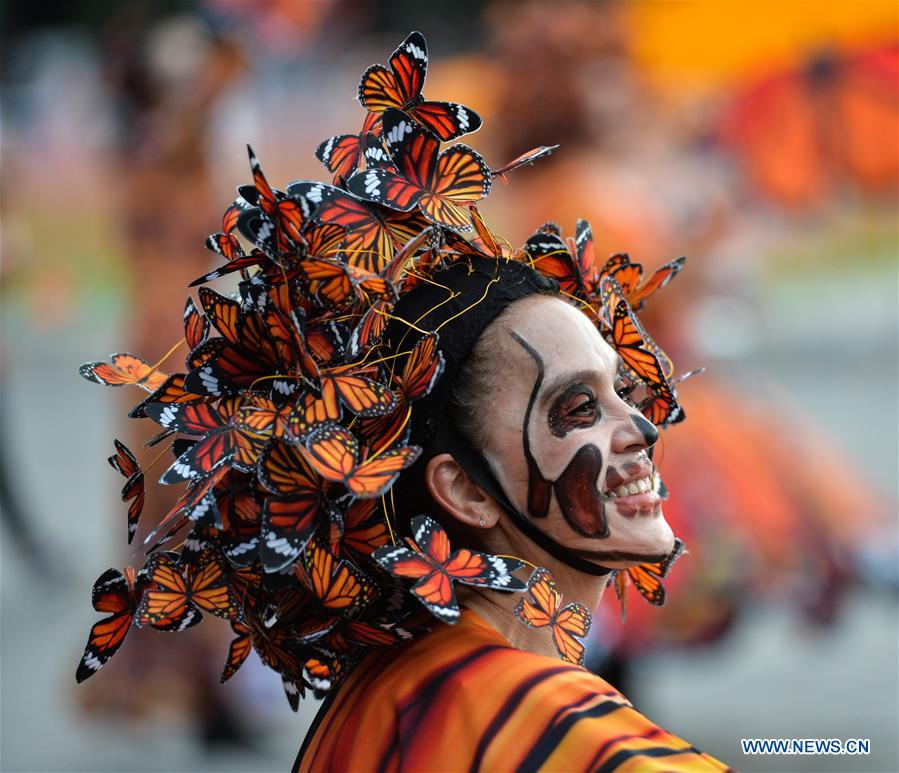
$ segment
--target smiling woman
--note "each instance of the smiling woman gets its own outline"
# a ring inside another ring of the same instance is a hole
[[[160,425],[152,445],[174,436],[161,483],[186,485],[176,503],[143,540],[148,557],[141,569],[107,570],[93,586],[93,608],[108,615],[92,627],[75,679],[89,679],[116,653],[133,625],[174,633],[198,624],[206,613],[229,620],[234,635],[221,678],[227,682],[253,651],[280,676],[293,710],[307,689],[328,696],[296,762],[299,770],[721,770],[726,767],[642,717],[618,691],[582,667],[592,612],[612,575],[623,604],[628,578],[653,605],[665,602],[661,581],[683,548],[665,521],[652,452],[660,427],[682,420],[670,361],[642,328],[635,312],[684,266],[679,258],[649,277],[623,253],[597,264],[590,225],[579,220],[574,240],[547,223],[517,251],[492,235],[475,204],[490,192],[492,180],[552,151],[537,147],[494,173],[476,151],[461,143],[439,146],[479,127],[481,118],[461,104],[426,101],[421,93],[429,60],[424,36],[413,31],[384,65],[366,69],[358,93],[367,113],[360,132],[327,139],[316,154],[334,175],[333,185],[298,179],[282,191],[271,187],[254,152],[248,152],[253,184],[244,184],[206,244],[226,262],[193,282],[204,285],[231,274],[239,278],[236,298],[202,287],[183,307],[186,371],[168,375],[159,370],[178,346],[157,362],[122,353],[80,369],[90,381],[151,392],[128,414]],[[118,442],[109,463],[126,476],[129,542],[140,526],[145,474],[167,451],[143,468],[137,456]]]
[[[675,539],[663,515],[651,458],[658,431],[629,401],[620,358],[587,317],[554,290],[554,285],[521,263],[471,258],[434,275],[399,302],[385,339],[396,357],[437,331],[447,369],[430,394],[412,407],[412,438],[424,449],[421,457],[395,488],[395,507],[401,527],[426,554],[424,521],[409,517],[422,510],[437,518],[456,544],[492,556],[515,556],[536,567],[524,599],[480,584],[457,590],[461,614],[455,626],[431,632],[403,648],[370,655],[322,709],[297,762],[297,770],[487,770],[506,769],[611,770],[636,765],[641,770],[724,770],[728,768],[643,718],[612,686],[580,667],[557,660],[579,661],[592,610],[598,603],[612,570],[665,561],[675,550]],[[440,607],[438,582],[427,588],[427,603]],[[397,571],[396,550],[386,548],[384,566]],[[462,561],[444,574],[461,580]],[[421,577],[407,566],[397,574]],[[562,606],[562,595],[579,601]]]

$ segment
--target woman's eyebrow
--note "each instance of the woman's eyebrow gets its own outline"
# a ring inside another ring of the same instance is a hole
[[[566,386],[577,383],[594,383],[599,379],[601,375],[598,371],[589,369],[582,369],[561,374],[550,381],[545,387],[539,402],[540,406],[545,406],[552,398]]]

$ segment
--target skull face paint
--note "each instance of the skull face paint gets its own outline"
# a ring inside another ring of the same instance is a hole
[[[545,518],[549,512],[550,495],[554,493],[564,518],[575,531],[584,536],[602,538],[609,536],[609,528],[605,515],[602,497],[597,485],[603,465],[602,453],[594,444],[588,443],[580,448],[558,478],[552,483],[543,476],[531,450],[530,426],[534,404],[543,384],[545,370],[542,356],[519,335],[513,331],[512,336],[533,359],[537,367],[538,374],[524,416],[522,434],[525,456],[528,466],[528,511],[534,517]],[[551,409],[549,421],[551,432],[558,437],[563,437],[572,429],[581,425],[576,416],[568,418],[567,423],[560,420],[559,412]],[[569,387],[556,402],[556,407],[570,399],[579,385],[571,385],[576,388]]]
[[[545,534],[586,559],[609,567],[668,554],[673,546],[673,535],[663,516],[659,498],[650,485],[654,482],[649,443],[657,440],[657,432],[624,397],[624,384],[619,377],[620,359],[588,317],[558,297],[531,297],[513,305],[512,312],[499,321],[488,356],[498,376],[484,396],[486,437],[481,451],[511,504]]]

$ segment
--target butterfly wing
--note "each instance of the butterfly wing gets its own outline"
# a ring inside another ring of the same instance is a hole
[[[516,605],[515,613],[519,620],[529,628],[534,629],[551,625],[559,608],[561,598],[549,571],[541,567],[533,572],[527,584],[528,592]]]
[[[170,632],[183,630],[200,622],[202,616],[189,602],[185,580],[171,555],[166,553],[156,553],[151,557],[146,566],[147,579],[154,587],[145,591],[137,610],[137,619],[140,625],[150,625],[155,629]]]
[[[188,577],[189,585],[187,589],[190,602],[210,613],[228,619],[233,619],[239,616],[240,608],[230,588],[225,571],[225,565],[221,556],[216,549],[208,548],[201,555],[196,564],[188,568]]]
[[[236,672],[244,662],[252,650],[252,629],[244,623],[232,621],[231,625],[236,637],[230,642],[228,657],[222,673],[220,681],[223,683],[229,680]]]
[[[583,666],[585,646],[582,640],[590,630],[591,622],[591,616],[589,611],[583,604],[577,602],[566,605],[558,612],[552,624],[552,637],[557,650],[565,661]]]
[[[92,602],[96,611],[113,613],[92,626],[84,652],[76,672],[76,680],[79,684],[90,677],[110,659],[121,646],[131,626],[135,609],[135,600],[125,576],[115,569],[109,569],[95,581],[92,591]]]

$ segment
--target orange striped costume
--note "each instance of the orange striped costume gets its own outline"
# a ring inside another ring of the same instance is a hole
[[[730,770],[727,766],[650,722],[608,683],[583,668],[514,648],[494,629],[472,611],[465,609],[457,625],[440,627],[400,651],[376,653],[363,662],[320,711],[297,760],[294,771],[501,771],[662,771],[704,773]]]

